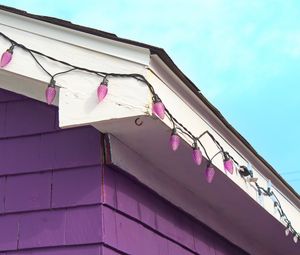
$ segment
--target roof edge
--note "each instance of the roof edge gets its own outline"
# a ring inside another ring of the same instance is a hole
[[[300,200],[300,195],[296,192],[294,188],[290,186],[278,172],[262,157],[242,135],[229,123],[221,113],[200,91],[196,86],[177,66],[166,52],[164,49],[158,47],[143,43],[127,39],[121,38],[114,34],[91,28],[84,26],[74,24],[71,22],[57,18],[39,15],[31,14],[25,11],[18,9],[2,5],[0,5],[0,10],[8,12],[44,22],[78,31],[112,40],[145,48],[149,49],[151,54],[155,54],[159,56],[161,60],[165,63],[192,92],[197,95],[218,119],[247,147],[254,155],[256,157],[268,168],[295,197],[296,199]]]

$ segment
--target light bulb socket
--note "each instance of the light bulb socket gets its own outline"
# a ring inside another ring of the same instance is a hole
[[[192,145],[192,149],[195,150],[199,150],[199,147],[196,141],[194,141]]]
[[[55,88],[56,84],[56,80],[55,82],[54,78],[51,78],[50,82],[48,86],[49,87]]]
[[[252,176],[251,175],[251,171],[245,166],[240,166],[239,173],[242,177]],[[253,174],[252,175],[253,177]]]
[[[295,232],[293,239],[294,242],[297,243],[299,238],[298,234],[296,233]]]
[[[223,161],[226,161],[231,160],[231,159],[228,152],[224,152],[223,155]]]
[[[101,83],[101,85],[108,86],[108,79],[105,77],[104,77]]]
[[[173,128],[171,134],[172,135],[178,135],[177,129],[175,128]]]
[[[157,103],[162,102],[160,98],[159,98],[157,94],[154,94],[152,98],[153,103]]]
[[[11,45],[7,50],[7,52],[11,53],[12,55],[13,53],[13,52],[15,45]]]

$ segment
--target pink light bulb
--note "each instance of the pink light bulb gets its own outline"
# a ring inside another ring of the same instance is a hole
[[[99,102],[100,102],[106,97],[108,90],[108,82],[106,78],[104,78],[102,82],[100,84],[97,90],[97,94]]]
[[[153,113],[159,117],[160,119],[164,119],[165,113],[165,107],[164,105],[158,97],[156,94],[153,98],[153,104],[152,109]]]
[[[285,232],[285,236],[288,236],[290,232],[289,228],[290,227],[286,228]]]
[[[227,152],[225,152],[224,155],[224,162],[223,160],[224,165],[224,169],[230,173],[233,174],[233,172],[234,168],[232,159],[230,158]]]
[[[202,154],[198,146],[196,145],[194,145],[193,148],[193,152],[192,156],[193,154],[193,159],[196,164],[196,165],[200,165],[202,161]]]
[[[233,174],[233,161],[230,159],[226,160],[224,160],[224,166],[225,170],[226,170],[232,174]]]
[[[205,177],[208,183],[211,183],[213,180],[215,173],[215,171],[213,167],[209,164],[206,169],[205,172]]]
[[[54,100],[56,95],[55,80],[52,79],[46,90],[45,95],[46,97],[46,101],[48,105],[52,104]]]
[[[293,238],[294,243],[297,243],[298,241],[298,236],[295,234]]]
[[[10,60],[11,61],[13,53],[13,46],[11,46],[8,50],[3,53],[1,57],[0,66],[2,68],[9,64]]]
[[[178,149],[180,142],[180,138],[177,133],[176,129],[175,127],[172,131],[170,138],[170,145],[173,151],[176,151]]]

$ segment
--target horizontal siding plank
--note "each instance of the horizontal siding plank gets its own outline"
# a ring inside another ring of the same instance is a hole
[[[75,169],[71,169],[62,171],[56,171],[53,173],[52,194],[52,207],[65,207],[81,205],[89,204],[93,204],[100,203],[101,199],[101,166],[96,166],[94,167],[88,167]]]
[[[100,245],[96,245],[90,246],[85,246],[67,247],[51,248],[41,249],[37,249],[26,251],[9,252],[4,255],[101,255],[101,247]]]
[[[104,181],[104,203],[109,205],[122,211],[140,220],[144,223],[152,227],[152,228],[156,228],[155,217],[155,204],[156,200],[154,194],[136,184],[131,180],[117,172],[105,166],[103,175]]]
[[[0,141],[0,152],[2,156],[0,158],[0,175],[5,175],[40,171],[52,169],[58,169],[92,165],[100,164],[101,160],[101,155],[100,132],[91,127],[82,127],[63,130],[58,132],[32,136],[21,137],[6,139]]]
[[[139,186],[134,182],[124,176],[119,174],[120,175],[116,175],[116,185],[117,205],[117,209],[126,213],[138,219],[139,219],[139,201],[140,195],[139,191]]]
[[[6,118],[6,104],[4,103],[0,103],[0,137],[4,137],[5,135]]]
[[[42,135],[41,144],[41,148],[40,155],[43,160],[46,160],[45,165],[51,164],[54,169],[61,168],[68,168],[89,165],[95,165],[101,163],[101,143],[100,145],[101,139],[100,132],[94,128],[89,126],[85,127],[75,128],[63,130],[59,132]]]
[[[195,225],[194,227],[194,231],[195,249],[197,253],[202,254],[215,255],[214,248],[214,241],[213,235],[211,232],[203,230],[203,227]]]
[[[108,204],[115,208],[117,207],[116,190],[116,172],[108,167],[104,166],[103,171],[103,195],[103,202],[106,204]]]
[[[88,206],[56,210],[49,210],[34,212],[29,212],[17,215],[8,215],[15,219],[19,219],[19,249],[30,249],[48,247],[66,246],[92,244],[98,243],[100,244],[102,240],[102,225],[101,205],[96,206]],[[0,219],[3,219],[8,216],[1,216]],[[17,237],[15,237],[15,241],[17,241]],[[18,222],[15,223],[18,227]],[[13,247],[12,250],[17,247]]]
[[[53,106],[49,106],[43,103],[37,101],[31,100],[23,100],[25,101],[10,102],[6,104],[6,110],[5,133],[2,137],[9,137],[26,135],[42,133],[54,131],[56,130],[55,125],[57,110],[57,108]]]
[[[101,255],[122,255],[122,254],[118,252],[107,247],[103,246],[102,248]]]
[[[0,90],[0,102],[8,102],[12,101],[23,100],[27,99],[27,98],[19,94],[14,93],[7,90],[1,89]]]
[[[60,210],[58,211],[51,211],[37,212],[25,214],[21,216],[20,221],[19,248],[23,249],[26,248],[42,247],[49,246],[56,246],[64,244],[65,224],[65,210]]]
[[[102,221],[101,206],[94,206],[92,207],[83,207],[72,209],[67,209],[66,222],[65,243],[69,245],[72,244],[80,244],[97,243],[102,241]]]
[[[118,247],[117,230],[116,215],[112,209],[108,208],[105,206],[103,206],[102,209],[102,214],[103,220],[102,224],[103,242],[108,244],[113,247],[117,248]]]
[[[32,210],[43,209],[50,208],[51,184],[51,172],[47,172],[45,173],[30,174],[26,175],[12,176],[7,177],[5,195],[5,212],[10,212]]]
[[[15,250],[17,249],[18,235],[18,228],[19,216],[17,215],[7,215],[5,216],[1,216],[0,219],[0,251],[11,250]]]
[[[5,191],[6,179],[5,177],[1,177],[0,180],[0,213],[3,213],[4,211],[5,195]]]
[[[0,149],[1,153],[0,162],[0,175],[38,171],[41,167],[41,160],[40,155],[41,145],[41,136],[32,136],[30,137],[25,137],[9,139],[1,140],[0,143]]]
[[[129,254],[135,255],[140,254],[144,254],[145,251],[141,246],[142,241],[144,238],[142,231],[142,226],[136,222],[133,221],[124,216],[117,213],[116,214],[116,218],[117,240],[117,248],[120,250],[125,252]],[[153,255],[155,254],[154,252]]]
[[[166,254],[171,255],[175,254],[186,255],[191,255],[196,253],[193,253],[183,248],[177,244],[170,241],[168,243],[168,253]],[[207,254],[202,254],[205,255],[209,255]]]

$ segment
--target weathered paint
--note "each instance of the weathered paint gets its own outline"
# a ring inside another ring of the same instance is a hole
[[[0,202],[0,254],[4,255],[38,255],[65,255],[69,254],[106,255],[126,254],[149,255],[219,254],[228,255],[237,254],[242,255],[246,253],[177,208],[122,172],[101,164],[102,160],[101,145],[101,135],[96,129],[89,127],[61,130],[57,127],[57,108],[5,91],[0,89]]]

